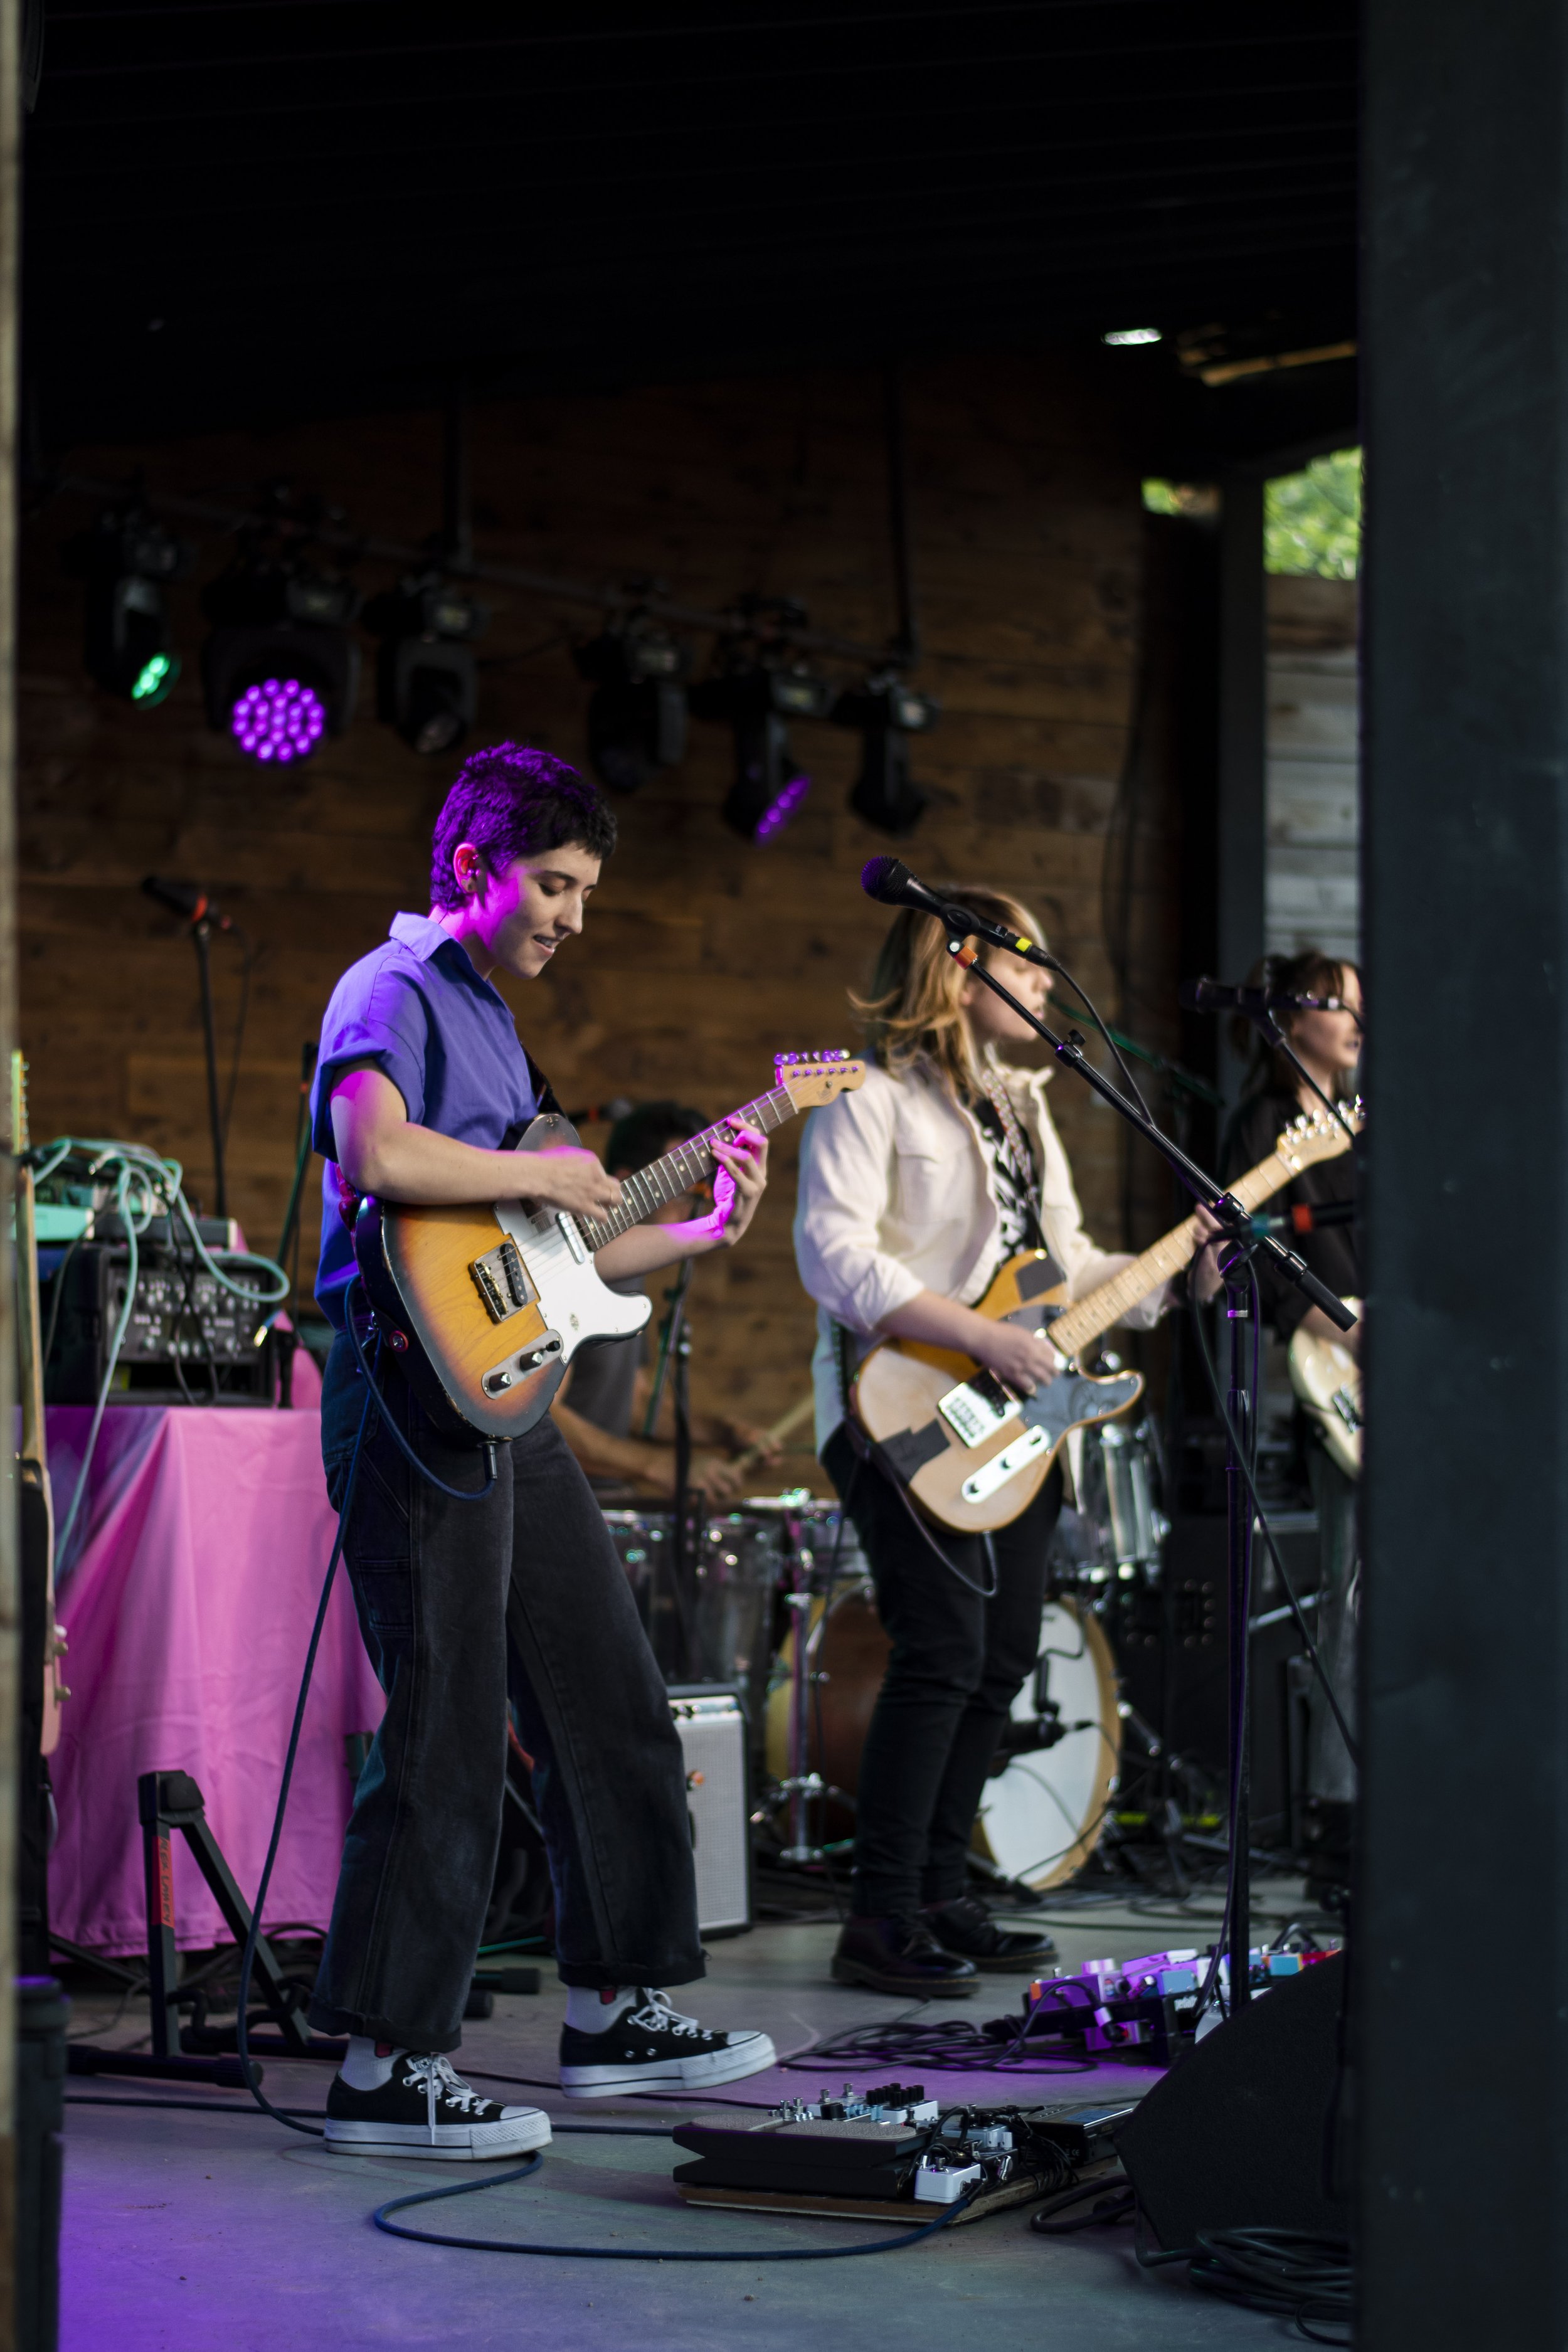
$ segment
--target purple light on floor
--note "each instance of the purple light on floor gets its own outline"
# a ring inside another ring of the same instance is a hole
[[[758,841],[765,841],[773,837],[789,822],[810,790],[812,778],[802,772],[791,777],[776,798],[763,813],[757,824],[755,836]]]
[[[326,712],[321,699],[311,688],[292,677],[284,679],[271,678],[251,685],[236,699],[231,715],[231,731],[244,752],[259,761],[285,764],[310,755],[324,731]]]

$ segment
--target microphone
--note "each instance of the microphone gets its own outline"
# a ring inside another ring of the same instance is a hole
[[[205,920],[222,931],[232,929],[230,920],[197,885],[153,875],[145,877],[142,886],[143,893],[194,927]]]
[[[975,936],[989,946],[1003,949],[1023,960],[1057,972],[1063,970],[1057,960],[1026,936],[1014,934],[957,903],[942,899],[914,877],[901,860],[889,855],[871,858],[862,869],[861,886],[866,894],[883,904],[911,908],[933,917],[958,937]]]
[[[1301,995],[1270,989],[1222,983],[1206,976],[1179,983],[1178,1003],[1188,1011],[1215,1013],[1236,1011],[1254,1019],[1276,1010],[1310,1009],[1316,1001]]]

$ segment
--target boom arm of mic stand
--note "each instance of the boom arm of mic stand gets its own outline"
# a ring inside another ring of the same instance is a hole
[[[1256,1235],[1244,1208],[1087,1060],[1080,1036],[1063,1039],[1026,1009],[977,957],[968,962],[968,969],[1005,1001],[1051,1048],[1058,1062],[1073,1069],[1165,1159],[1184,1186],[1238,1243],[1259,1253],[1278,1274],[1303,1293],[1341,1330],[1352,1329],[1359,1318],[1297,1255],[1268,1236]]]

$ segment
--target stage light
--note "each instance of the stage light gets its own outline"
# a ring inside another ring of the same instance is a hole
[[[310,756],[326,736],[341,734],[353,714],[359,680],[360,649],[348,631],[359,609],[359,592],[342,576],[315,572],[299,564],[242,558],[204,593],[203,608],[216,625],[203,647],[202,658],[208,724],[231,738],[240,751],[264,766],[289,767]]]
[[[849,794],[849,806],[866,823],[894,836],[905,836],[914,829],[931,797],[912,778],[909,743],[910,735],[929,731],[940,715],[940,707],[932,698],[914,691],[895,676],[884,673],[841,695],[832,711],[835,723],[858,730],[863,738],[860,772]]]
[[[574,652],[578,674],[595,685],[588,709],[589,760],[601,782],[611,791],[628,794],[640,789],[656,771],[679,765],[686,752],[688,711],[684,681],[690,666],[689,651],[644,616],[636,614]]]
[[[247,687],[233,705],[229,727],[243,751],[261,761],[274,761],[284,764],[312,752],[325,728],[325,707],[320,696],[308,685],[292,677],[281,679],[273,677]]]
[[[1141,347],[1159,343],[1163,339],[1162,331],[1149,326],[1105,332],[1101,340],[1106,345],[1115,348]]]
[[[67,554],[71,568],[87,580],[85,662],[96,684],[142,709],[154,707],[170,694],[182,670],[179,657],[170,647],[164,583],[189,568],[190,551],[137,506],[101,512],[92,530],[71,542]]]
[[[790,718],[826,718],[834,701],[831,683],[800,665],[747,665],[693,688],[689,698],[697,716],[726,721],[733,730],[735,776],[721,810],[724,822],[747,839],[764,843],[776,835],[795,814],[810,789],[811,776],[792,751],[787,722]]]
[[[374,600],[364,612],[365,624],[383,638],[377,663],[377,714],[419,753],[432,757],[456,748],[475,722],[478,695],[477,660],[470,647],[489,625],[489,609],[457,588],[437,572],[406,578],[397,589]]]

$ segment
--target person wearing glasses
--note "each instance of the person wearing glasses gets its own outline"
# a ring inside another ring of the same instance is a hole
[[[1266,969],[1269,988],[1307,1001],[1276,1017],[1295,1055],[1331,1102],[1352,1097],[1363,1038],[1361,977],[1354,963],[1310,948],[1287,960],[1272,959]],[[1319,1526],[1320,1571],[1315,1637],[1348,1720],[1353,1717],[1359,1599],[1357,1487],[1318,1440],[1305,1415],[1298,1413]],[[1303,1111],[1322,1113],[1322,1099],[1280,1049],[1258,1038],[1243,1097],[1226,1137],[1223,1173],[1229,1182],[1267,1156],[1282,1129]],[[1307,1791],[1338,1819],[1338,1832],[1348,1838],[1348,1808],[1355,1797],[1356,1769],[1315,1676],[1308,1703]],[[1317,1277],[1340,1297],[1360,1300],[1363,1289],[1361,1234],[1353,1221],[1283,1236]],[[1287,1345],[1298,1329],[1339,1342],[1359,1359],[1364,1322],[1342,1333],[1303,1294],[1258,1261],[1258,1276],[1264,1317]],[[1358,1179],[1356,1154],[1349,1151],[1308,1167],[1269,1206],[1278,1211],[1356,1202]],[[1212,1289],[1215,1278],[1205,1271],[1199,1289]]]

